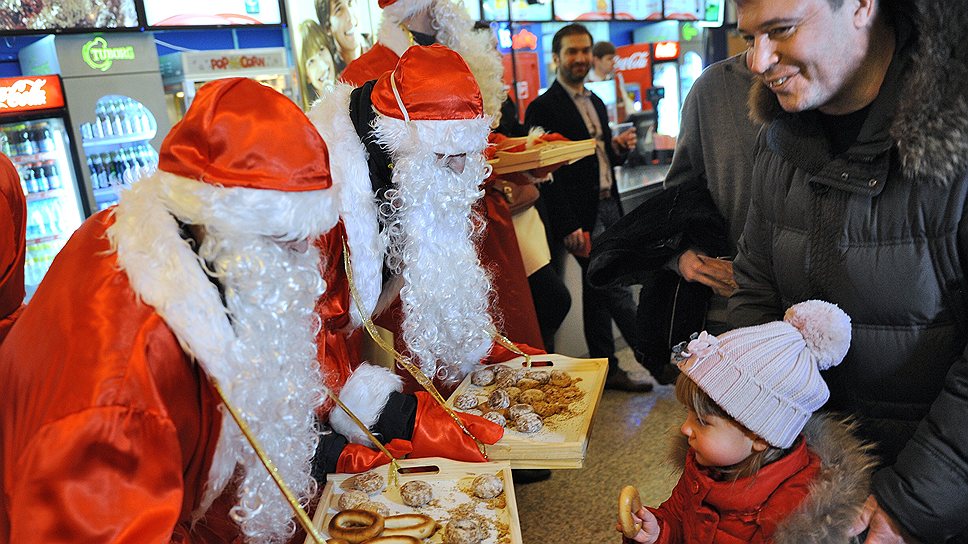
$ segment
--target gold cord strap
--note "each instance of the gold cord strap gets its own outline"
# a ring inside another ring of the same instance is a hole
[[[306,513],[291,490],[282,478],[275,465],[268,456],[237,410],[229,401],[217,380],[212,378],[211,382],[219,396],[245,437],[248,441],[276,484],[287,500],[299,523],[311,538],[318,544],[325,544],[325,539],[319,534]]]
[[[399,26],[407,36],[409,42],[409,46],[417,45],[412,32],[403,23],[399,23]]]
[[[492,328],[489,332],[494,341],[501,345],[503,347],[516,354],[524,357],[525,366],[530,369],[532,366],[531,356],[518,348],[513,342]]]
[[[425,389],[438,404],[453,420],[457,424],[464,434],[473,439],[484,459],[488,459],[484,444],[467,428],[463,422],[451,408],[447,406],[445,400],[428,377],[415,365],[409,359],[398,352],[379,335],[375,326],[364,310],[355,283],[349,256],[349,252],[344,238],[343,245],[343,254],[344,266],[351,295],[358,313],[368,334],[379,347],[392,356],[397,363],[411,374],[416,381]]]
[[[337,405],[341,409],[349,416],[352,421],[362,429],[372,443],[390,459],[388,478],[388,483],[390,487],[397,487],[398,483],[399,465],[395,457],[389,451],[370,431],[366,426],[337,396],[327,389],[326,393]]]

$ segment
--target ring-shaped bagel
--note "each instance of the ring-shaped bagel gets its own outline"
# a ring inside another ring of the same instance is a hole
[[[383,535],[363,542],[362,544],[421,544],[422,540],[411,536],[403,535],[399,535],[387,536]]]
[[[432,518],[426,515],[417,513],[408,513],[387,517],[384,521],[384,530],[381,536],[391,536],[402,535],[411,536],[419,539],[423,539],[427,538],[433,534],[436,528],[436,521]]]
[[[641,523],[636,521],[632,514],[642,508],[642,505],[639,493],[634,486],[626,486],[620,491],[619,504],[619,517],[623,534],[628,538],[632,538],[638,533],[641,528]]]
[[[379,514],[367,510],[349,509],[338,513],[330,520],[328,531],[331,537],[344,540],[352,544],[357,544],[380,535],[384,528],[384,518]]]

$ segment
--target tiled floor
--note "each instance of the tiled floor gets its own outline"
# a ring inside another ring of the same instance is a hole
[[[596,413],[584,468],[577,470],[555,470],[547,481],[515,486],[515,491],[523,536],[525,544],[591,544],[620,542],[619,534],[615,530],[618,492],[627,483],[638,487],[644,504],[657,505],[667,498],[678,476],[670,454],[672,439],[677,433],[685,412],[676,400],[671,386],[657,386],[652,393],[639,394],[611,391],[605,391]],[[636,365],[629,349],[619,351],[621,367],[631,369]]]

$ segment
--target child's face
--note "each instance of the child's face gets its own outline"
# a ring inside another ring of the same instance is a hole
[[[700,465],[714,467],[723,467],[736,464],[744,460],[755,451],[761,451],[761,444],[766,444],[760,440],[755,440],[743,429],[731,421],[713,415],[705,416],[701,422],[695,411],[689,409],[687,418],[680,428],[681,433],[687,437],[689,445],[696,453],[696,460]]]

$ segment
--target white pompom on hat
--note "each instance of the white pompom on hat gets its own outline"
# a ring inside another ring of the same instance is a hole
[[[834,304],[817,300],[810,300],[795,305],[787,310],[783,320],[729,331],[717,337],[704,332],[687,345],[688,358],[679,363],[680,370],[697,384],[713,401],[738,422],[775,447],[786,448],[791,446],[814,411],[820,408],[829,398],[829,391],[819,372],[841,363],[851,343],[850,317]]]

